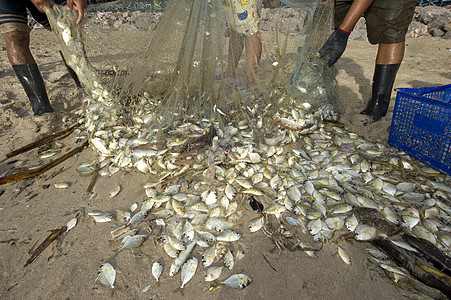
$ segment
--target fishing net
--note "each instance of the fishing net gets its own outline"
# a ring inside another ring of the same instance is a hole
[[[241,28],[231,16],[230,7],[236,5],[235,1],[226,0],[226,6],[223,1],[180,1],[169,3],[149,48],[144,57],[139,58],[121,89],[133,95],[151,91],[152,97],[159,97],[163,100],[158,107],[156,115],[161,116],[170,124],[174,119],[167,116],[179,116],[182,120],[189,116],[210,116],[216,107],[226,114],[249,106],[256,108],[261,117],[271,117],[281,109],[290,109],[300,103],[309,103],[318,108],[330,104],[334,109],[338,108],[334,84],[334,69],[326,66],[325,61],[317,58],[317,52],[324,43],[331,30],[332,22],[333,2],[305,1],[293,1],[291,10],[302,10],[305,24],[299,35],[294,33],[294,29],[283,25],[283,18],[277,22],[275,40],[262,41],[266,60],[261,61],[258,69],[249,70],[247,60],[255,57],[248,58],[246,46],[252,43],[246,34],[240,34],[238,44],[246,45],[244,50],[232,45],[233,39],[237,36],[231,28]],[[230,56],[243,56],[238,66],[237,77],[226,78],[231,61]],[[251,89],[234,92],[244,86],[243,76],[247,76],[246,72],[255,72],[250,77],[255,77],[256,86]],[[267,111],[267,105],[284,94],[288,94],[283,101],[279,101],[272,110]],[[256,7],[254,13],[259,14],[260,9]]]
[[[151,10],[160,9],[164,8],[166,4],[166,0],[154,0],[150,1],[132,0],[87,0],[88,5],[87,10],[90,11],[119,11],[142,10]]]
[[[157,144],[176,128],[191,123],[203,122],[203,133],[211,128],[225,132],[226,126],[250,127],[254,145],[277,143],[284,140],[293,141],[300,135],[312,132],[322,120],[336,120],[339,109],[335,89],[333,68],[328,68],[324,60],[318,58],[316,54],[327,38],[332,28],[333,1],[285,1],[291,8],[284,9],[283,15],[272,15],[274,35],[263,35],[257,26],[258,22],[242,22],[254,16],[257,21],[262,13],[260,1],[253,2],[228,0],[220,1],[184,0],[180,1],[167,1],[167,7],[155,31],[149,34],[150,45],[140,41],[146,50],[122,61],[122,67],[128,75],[106,80],[92,67],[88,58],[90,52],[85,50],[80,27],[75,25],[73,13],[60,9],[55,12],[48,11],[50,21],[60,40],[69,65],[77,72],[87,94],[86,105],[86,126],[93,145],[103,155],[119,156],[130,151],[130,145],[118,143],[118,138],[108,144],[99,133],[120,125],[132,125],[126,133],[122,133],[127,139],[142,140],[153,145]],[[301,26],[283,22],[286,16],[303,19]],[[291,130],[288,136],[284,129]],[[88,36],[93,33],[83,32]]]
[[[334,68],[329,68],[324,59],[319,59],[317,53],[326,41],[332,29],[333,23],[333,1],[306,1],[297,4],[302,7],[307,7],[307,19],[301,34],[300,45],[294,56],[295,65],[288,82],[287,91],[298,98],[320,107],[324,105],[331,105],[338,111],[342,110],[339,104],[335,82],[336,72]],[[294,6],[298,3],[285,2]]]

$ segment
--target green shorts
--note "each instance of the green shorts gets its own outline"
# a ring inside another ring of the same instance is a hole
[[[404,42],[408,27],[412,20],[417,0],[374,0],[367,10],[364,14],[366,20],[367,34],[370,44],[376,44],[383,43],[390,44]],[[353,0],[335,0],[335,29],[340,26],[352,4]]]

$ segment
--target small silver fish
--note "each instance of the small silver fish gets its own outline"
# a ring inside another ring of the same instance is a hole
[[[375,237],[377,232],[376,233],[376,228],[366,224],[359,224],[355,229],[355,239],[358,240],[362,241],[369,240]]]
[[[191,223],[187,220],[184,225],[183,228],[183,237],[187,239],[188,241],[192,241],[194,237],[195,231],[194,233],[194,228]]]
[[[44,153],[42,153],[39,157],[42,159],[49,158],[57,154],[57,152],[52,150],[48,151]]]
[[[139,247],[145,240],[148,237],[145,235],[136,235],[132,236],[126,237],[127,238],[124,242],[123,240],[123,246],[118,250],[120,251],[135,248]]]
[[[159,279],[159,278],[162,273],[163,267],[161,263],[157,261],[153,263],[152,268],[152,274],[158,283]]]
[[[202,258],[203,266],[206,267],[210,266],[213,262],[216,257],[216,245],[214,245],[209,248],[203,253]]]
[[[66,232],[67,232],[73,228],[77,223],[77,218],[75,218],[77,217],[73,218],[66,223]]]
[[[348,265],[351,265],[351,260],[348,254],[340,247],[338,247],[338,254],[343,261]]]
[[[406,242],[402,241],[390,240],[390,242],[391,242],[395,245],[406,250],[417,253],[417,250],[411,246]]]
[[[112,221],[112,215],[108,213],[95,212],[91,212],[87,214],[91,216],[94,218],[95,222],[99,223],[108,222]]]
[[[248,286],[252,281],[252,279],[248,276],[244,274],[234,274],[224,281],[220,283],[230,288],[235,289],[242,289]]]
[[[230,229],[232,226],[233,225],[229,222],[223,219],[219,218],[210,218],[206,221],[205,225],[207,229],[212,230],[214,229],[215,230],[219,232],[221,232],[224,230]]]
[[[221,266],[214,266],[207,269],[205,279],[205,281],[213,281],[217,279],[220,275],[222,271],[223,267]]]
[[[165,252],[169,257],[173,258],[177,258],[178,254],[178,249],[177,251],[174,247],[173,248],[169,242],[165,242],[163,246]]]
[[[216,240],[221,241],[228,242],[232,242],[236,241],[240,239],[241,235],[236,232],[232,230],[226,230],[222,232],[216,237]]]
[[[180,189],[180,186],[178,185],[174,185],[169,187],[163,192],[163,194],[168,196],[172,196],[178,193]]]
[[[153,285],[147,285],[143,287],[140,292],[143,293],[147,292],[152,286]]]
[[[196,244],[196,242],[192,242],[186,246],[186,249],[180,252],[178,257],[175,259],[170,268],[169,276],[174,276],[179,271],[182,266],[187,260],[190,255]]]
[[[60,183],[56,183],[54,184],[55,188],[62,189],[68,188],[70,185],[70,183],[68,182],[62,182]]]
[[[225,189],[225,193],[226,197],[230,200],[233,200],[234,197],[236,192],[233,186],[229,184],[227,184]]]
[[[135,224],[140,222],[145,219],[147,215],[147,211],[143,210],[141,210],[132,217],[129,221],[127,225],[131,224]]]
[[[205,199],[205,203],[208,205],[212,205],[212,204],[216,203],[217,199],[216,193],[215,191],[211,191],[207,196]]]
[[[230,270],[232,270],[234,266],[234,258],[230,249],[227,249],[226,253],[224,255],[224,259],[223,257],[225,267],[229,269]]]
[[[352,232],[356,230],[355,229],[358,225],[358,221],[355,215],[353,214],[347,218],[345,222],[345,225],[348,230]]]
[[[158,152],[158,151],[155,146],[154,146],[150,144],[142,144],[131,149],[131,151],[132,155],[138,158],[155,156]]]
[[[388,260],[389,258],[385,253],[379,250],[375,249],[367,249],[367,252],[373,257],[378,260]]]
[[[107,286],[113,289],[116,276],[116,272],[112,265],[108,263],[106,263],[101,265],[96,281],[98,281],[102,284]]]
[[[120,185],[118,185],[109,193],[109,197],[112,198],[116,196],[120,191],[121,189]]]
[[[183,265],[181,269],[181,280],[182,284],[181,284],[180,288],[184,288],[184,287],[194,275],[197,269],[198,263],[198,259],[195,257],[193,257],[187,261]]]
[[[240,260],[244,258],[245,254],[246,246],[244,244],[240,243],[238,245],[238,249],[236,255],[236,260]]]
[[[389,265],[384,263],[379,264],[380,267],[390,272],[397,274],[402,275],[407,277],[407,275],[400,269],[394,266]]]
[[[261,229],[263,225],[264,217],[261,217],[257,218],[250,220],[248,225],[249,227],[250,232],[255,232]]]

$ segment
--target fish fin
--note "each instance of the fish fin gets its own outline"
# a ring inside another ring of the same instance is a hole
[[[214,285],[213,282],[210,286],[209,291],[212,292],[213,292],[222,288],[222,284],[220,283],[216,280],[214,280]]]

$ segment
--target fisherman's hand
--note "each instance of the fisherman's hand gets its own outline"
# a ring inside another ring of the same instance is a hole
[[[319,51],[319,58],[323,57],[326,53],[330,53],[328,64],[329,68],[330,67],[335,64],[345,51],[350,33],[338,28],[332,33],[324,45]]]
[[[31,0],[35,6],[36,6],[39,11],[44,13],[45,11],[44,9],[46,6],[52,8],[55,6],[55,2],[54,4],[53,0]]]
[[[85,0],[67,0],[67,5],[68,9],[77,11],[78,13],[78,17],[76,22],[78,25],[82,21],[84,14],[84,9],[88,8],[87,7],[87,1]]]

